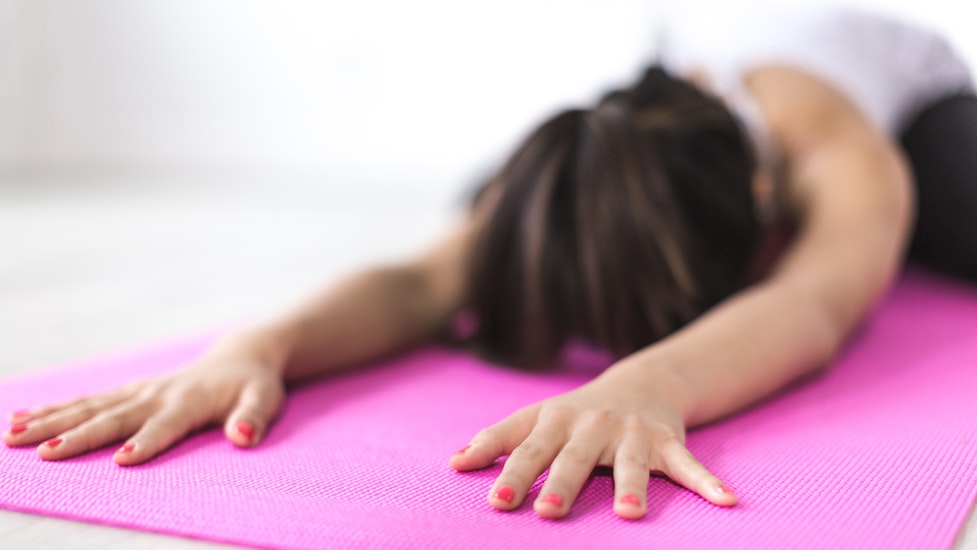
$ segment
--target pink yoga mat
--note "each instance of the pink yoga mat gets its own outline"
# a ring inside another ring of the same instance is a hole
[[[274,548],[368,547],[397,548],[870,548],[946,548],[951,544],[977,494],[977,291],[913,273],[900,284],[828,374],[791,389],[742,414],[690,434],[689,448],[740,496],[740,505],[732,509],[718,508],[660,478],[649,484],[649,515],[635,522],[618,519],[611,511],[612,481],[606,474],[593,477],[570,516],[562,521],[541,520],[526,506],[512,514],[491,510],[484,498],[499,467],[475,473],[454,473],[446,458],[479,429],[530,402],[567,390],[585,380],[579,371],[535,376],[488,366],[456,352],[428,348],[364,371],[303,386],[292,393],[282,417],[259,449],[234,449],[217,429],[200,433],[170,452],[140,467],[122,468],[109,461],[115,446],[58,464],[41,462],[32,449],[0,449],[0,507],[210,540]],[[6,381],[0,387],[0,406],[9,411],[113,386],[132,377],[167,370],[187,361],[206,347],[209,338],[200,337]]]

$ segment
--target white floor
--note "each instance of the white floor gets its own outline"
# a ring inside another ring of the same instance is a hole
[[[0,376],[68,361],[116,349],[158,341],[225,323],[260,316],[276,309],[345,272],[370,262],[389,260],[424,246],[454,219],[462,191],[426,186],[383,187],[362,183],[356,185],[297,178],[281,180],[256,177],[171,176],[163,177],[3,178],[0,187]],[[0,510],[0,544],[4,549],[55,548],[62,550],[142,548],[195,549],[222,545]],[[966,534],[957,542],[956,548],[977,548],[977,521],[972,513]]]

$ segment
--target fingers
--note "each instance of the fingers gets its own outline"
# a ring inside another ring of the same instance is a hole
[[[143,401],[130,401],[97,414],[90,419],[62,433],[40,445],[37,450],[39,457],[45,460],[58,460],[78,455],[118,441],[135,432],[151,411],[150,405]]]
[[[137,380],[115,390],[94,396],[85,396],[73,398],[56,404],[19,410],[8,413],[8,421],[12,424],[21,424],[34,421],[64,410],[86,404],[95,404],[116,403],[135,392],[141,385],[143,381]]]
[[[564,430],[550,422],[540,422],[533,430],[515,449],[510,452],[502,471],[491,488],[488,498],[490,505],[501,510],[509,510],[517,508],[522,502],[531,486],[553,461],[566,440]]]
[[[91,397],[78,397],[58,404],[24,410],[15,411],[8,414],[8,421],[13,424],[26,422],[38,419],[57,411],[62,410],[92,399]]]
[[[534,503],[534,509],[539,516],[553,520],[565,516],[597,464],[602,454],[608,445],[611,432],[609,422],[598,416],[574,432],[570,439],[562,448],[551,463],[548,476],[541,489],[538,497]],[[513,470],[522,467],[513,465]]]
[[[548,467],[549,473],[533,506],[537,514],[545,518],[557,519],[567,514],[597,464],[613,464],[615,489],[614,512],[622,518],[635,520],[646,516],[648,485],[652,470],[662,473],[716,505],[733,507],[737,502],[737,496],[694,457],[681,439],[672,432],[663,433],[639,421],[615,418],[613,414],[596,413],[582,416],[577,412],[549,409],[542,413],[528,407],[478,434],[469,446],[452,456],[451,465],[459,471],[487,466],[500,456],[509,455],[487,498],[491,506],[501,510],[511,510],[520,506],[534,483]]]
[[[218,395],[221,388],[201,386],[197,376],[176,384],[170,379],[153,381],[148,387],[145,383],[134,383],[113,392],[36,409],[17,411],[9,415],[11,426],[2,436],[9,446],[39,445],[36,453],[44,460],[58,460],[77,455],[128,438],[112,457],[120,465],[139,464],[155,456],[195,429],[219,420],[225,420],[225,432],[230,440],[240,446],[251,446],[262,438],[271,420],[280,408],[284,398],[284,386],[279,377],[270,375],[254,377],[249,382],[239,385],[228,384],[223,388],[224,396]],[[237,393],[236,399],[227,392]]]
[[[207,418],[195,413],[180,405],[169,405],[164,408],[160,409],[142,423],[141,428],[120,447],[113,456],[113,460],[119,465],[133,465],[145,462],[170,447],[189,433],[207,423]]]
[[[10,446],[34,445],[52,438],[87,421],[103,411],[110,409],[125,399],[121,394],[113,393],[98,397],[76,399],[64,404],[16,415],[17,421],[3,435],[4,442]]]
[[[659,453],[663,462],[663,472],[676,482],[697,493],[711,503],[722,506],[734,506],[737,502],[737,496],[698,461],[678,438],[668,438],[659,446]]]
[[[502,470],[489,492],[488,502],[499,510],[513,510],[521,505],[530,489],[542,473],[549,467],[550,473],[534,506],[537,513],[543,517],[556,518],[565,515],[606,447],[611,430],[610,421],[580,421],[575,412],[558,408],[548,410],[544,417],[540,417],[526,436],[522,436],[538,414],[534,409],[525,415],[518,415],[484,432],[483,439],[476,438],[470,450],[462,454],[476,454],[479,448],[491,450],[490,456],[500,452],[510,454]]]
[[[451,456],[449,463],[452,468],[459,471],[465,471],[483,468],[493,464],[496,459],[510,453],[526,439],[535,425],[539,407],[531,406],[520,410],[498,423],[479,432],[468,445]]]
[[[224,431],[227,438],[235,444],[241,447],[250,447],[258,443],[263,437],[266,432],[271,421],[279,410],[284,399],[284,389],[280,383],[262,381],[251,383],[244,388],[235,407],[225,421]]]
[[[650,448],[647,439],[638,434],[625,435],[615,454],[613,471],[614,485],[614,503],[613,508],[616,514],[622,518],[635,520],[643,517],[647,510],[647,500],[648,484],[650,476],[649,461]]]

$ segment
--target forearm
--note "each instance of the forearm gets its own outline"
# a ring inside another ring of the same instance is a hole
[[[793,381],[826,365],[890,284],[899,268],[911,222],[912,203],[908,172],[896,149],[862,126],[840,125],[841,135],[831,134],[795,158],[791,178],[803,213],[799,235],[767,280],[730,298],[672,336],[628,358],[641,377],[641,369],[665,371],[657,375],[672,382],[681,395],[686,424],[692,426],[712,421],[756,402]]]
[[[354,275],[326,289],[282,316],[228,337],[229,344],[250,346],[267,363],[278,369],[286,380],[299,379],[371,360],[397,351],[433,336],[443,322],[442,315],[428,302],[426,285],[421,275],[409,267],[374,268]]]
[[[688,427],[709,422],[751,405],[788,384],[827,365],[894,278],[898,267],[900,235],[875,238],[867,231],[861,234],[875,244],[872,253],[858,253],[859,246],[836,245],[831,253],[821,249],[822,239],[804,237],[782,262],[777,273],[767,280],[743,291],[717,306],[675,334],[634,354],[621,362],[622,370],[633,371],[633,376],[657,379],[674,386]],[[825,260],[810,261],[818,256]]]
[[[663,341],[633,354],[616,367],[629,371],[631,376],[663,380],[674,386],[687,426],[692,427],[720,418],[756,402],[795,380],[817,370],[832,358],[845,336],[820,302],[802,288],[773,284],[761,284],[747,290],[718,306],[687,327]]]
[[[251,354],[280,371],[286,380],[294,380],[369,361],[398,351],[436,336],[448,323],[452,314],[460,308],[464,292],[464,260],[473,226],[471,220],[466,219],[439,243],[426,252],[397,265],[371,269],[351,276],[330,287],[278,318],[231,336],[214,347],[214,352],[219,353],[222,346],[247,347]]]

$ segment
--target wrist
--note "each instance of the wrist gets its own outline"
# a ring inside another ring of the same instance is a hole
[[[237,331],[222,337],[212,349],[212,353],[219,354],[225,353],[238,354],[243,354],[283,376],[293,352],[297,332],[294,328],[282,323],[259,325]]]
[[[696,393],[692,383],[677,366],[658,353],[647,349],[622,359],[608,368],[601,376],[620,378],[623,383],[647,388],[648,395],[654,395],[656,399],[664,401],[672,408],[680,413],[686,427],[694,417]]]

